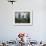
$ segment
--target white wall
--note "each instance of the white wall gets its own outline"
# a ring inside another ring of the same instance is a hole
[[[31,38],[35,40],[39,40],[37,41],[44,40],[42,41],[46,40],[46,0],[17,0],[16,3],[13,4],[13,5],[9,2],[6,1],[8,0],[0,0],[0,40],[9,40],[13,39],[14,40],[17,36],[18,32],[26,32],[30,34],[31,34]],[[33,25],[31,26],[15,26],[13,23],[14,17],[13,19],[14,13],[16,10],[25,10],[26,9],[33,10]]]

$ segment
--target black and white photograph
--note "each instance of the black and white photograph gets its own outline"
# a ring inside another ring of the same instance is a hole
[[[15,14],[15,24],[17,24],[22,25],[20,24],[25,25],[27,25],[32,23],[32,15],[30,11],[18,11],[20,12],[16,11]]]

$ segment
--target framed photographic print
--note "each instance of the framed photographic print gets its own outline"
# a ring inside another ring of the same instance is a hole
[[[15,11],[14,22],[15,25],[32,25],[32,11],[31,11],[19,10],[20,11]]]

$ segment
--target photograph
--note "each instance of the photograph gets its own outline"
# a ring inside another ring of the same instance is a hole
[[[28,11],[16,11],[15,14],[15,24],[22,25],[27,25],[32,24],[32,12]]]
[[[15,23],[30,23],[30,12],[16,12],[15,15]]]

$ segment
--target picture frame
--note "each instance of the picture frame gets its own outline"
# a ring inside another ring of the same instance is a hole
[[[14,16],[14,25],[21,26],[27,26],[30,25],[28,26],[32,25],[33,21],[33,19],[32,10],[16,10]]]

